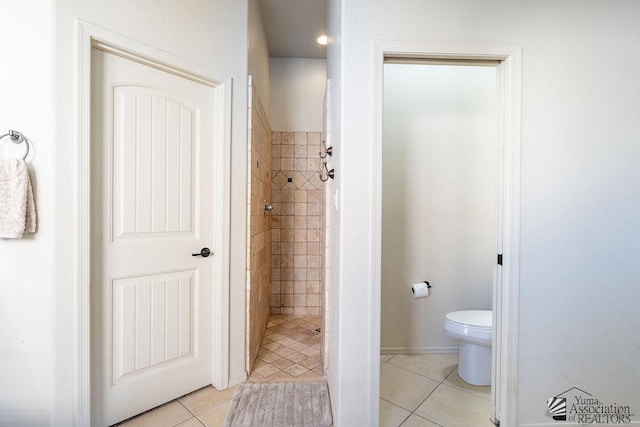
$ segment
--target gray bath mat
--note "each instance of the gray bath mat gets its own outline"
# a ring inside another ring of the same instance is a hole
[[[246,426],[260,427],[329,427],[332,423],[332,418],[327,383],[317,382],[312,383],[282,383],[242,384],[237,387],[227,412],[224,422],[224,427]]]

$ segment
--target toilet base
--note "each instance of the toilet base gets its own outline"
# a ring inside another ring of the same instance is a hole
[[[458,374],[464,381],[472,385],[484,386],[491,385],[491,366],[492,362],[491,347],[482,346],[461,342],[459,348]]]

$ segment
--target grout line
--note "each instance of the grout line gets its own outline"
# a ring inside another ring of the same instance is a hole
[[[457,369],[458,365],[456,364],[450,372],[441,380],[436,380],[421,374],[397,365],[390,365],[405,370],[405,371],[433,381],[438,382],[438,384],[417,406],[414,411],[408,411],[411,413],[397,426],[400,427],[406,423],[409,418],[413,415],[442,427],[444,426],[431,419],[420,415],[416,413],[417,409],[423,405],[442,385],[458,390],[479,398],[486,400],[484,397],[465,389],[452,384],[446,384],[445,382]],[[407,411],[407,409],[403,408],[384,398],[380,397],[381,400],[384,400],[394,406]],[[394,358],[393,357],[386,362],[382,362],[381,366]]]
[[[410,417],[414,415],[417,417],[427,421],[436,425],[440,427],[446,427],[434,421],[424,417],[414,412],[412,412],[406,419],[402,421],[402,423],[397,426],[400,427],[406,423]]]
[[[388,359],[383,361],[381,361],[381,367],[384,363],[385,364],[392,360],[396,355],[390,355],[392,356]]]
[[[458,366],[458,364],[455,364],[451,371],[445,376],[445,380],[448,379],[449,376],[453,374],[456,370]]]
[[[436,391],[442,384],[442,382],[440,382],[416,407],[414,411],[411,412],[414,412],[428,400]]]
[[[413,414],[413,412],[409,413],[405,418],[405,419],[402,420],[398,426],[399,427],[405,423]]]
[[[490,401],[491,399],[490,397],[486,398],[471,391],[455,385],[451,384],[443,384],[446,386],[455,389],[455,390],[464,392],[473,396],[481,399]]]
[[[442,380],[433,378],[425,375],[418,372],[413,371],[404,367],[391,364],[391,366],[404,370],[407,372],[420,376],[420,377],[428,379],[435,382],[441,383],[445,381],[446,377]]]
[[[444,382],[451,373],[449,373],[445,378],[441,380],[438,384],[425,398],[416,408],[416,410],[426,402],[436,391],[440,386],[444,384]],[[455,364],[454,371],[457,366]],[[429,378],[430,380],[429,376],[424,378]],[[415,409],[414,411],[411,413],[415,413]],[[411,372],[413,371],[409,371],[407,372]],[[417,414],[416,414],[416,415],[420,416]],[[433,380],[436,381],[438,380]],[[432,420],[427,420],[430,421]]]
[[[464,388],[451,383],[452,384],[443,384],[454,389],[465,392],[474,396],[482,399],[491,401],[491,395],[487,398],[479,394],[478,394],[472,390],[468,390]],[[456,371],[458,365],[456,363],[456,366],[449,375],[448,374],[443,383]],[[470,386],[475,387],[477,386],[470,385]],[[491,389],[489,389],[490,391],[491,393]]]
[[[419,417],[435,424],[441,427],[443,426],[427,418],[421,416],[415,412],[418,408],[424,404],[438,389],[455,370],[457,368],[457,364],[453,367],[451,371],[441,380],[437,380],[422,374],[410,370],[403,367],[391,364],[391,366],[402,369],[409,373],[414,374],[438,383],[438,385],[419,403],[416,407],[398,426],[399,427],[403,424],[414,414]],[[395,406],[400,407],[385,399],[380,398]],[[392,360],[395,356],[395,355],[385,362],[383,364]],[[402,409],[406,410],[405,408],[399,407]]]
[[[412,413],[413,412],[409,410],[400,406],[399,405],[392,402],[384,398],[380,397],[380,400],[383,400],[392,405],[405,411]]]
[[[195,416],[195,417],[201,425],[206,426],[208,425],[197,416]]]
[[[174,400],[177,402],[183,407],[194,417],[197,415],[195,414],[179,400],[182,398],[178,398]]]
[[[430,419],[419,415],[420,414],[414,414],[418,417],[425,420],[430,422],[440,427],[446,427],[442,424],[440,424]]]
[[[401,422],[398,426],[399,427],[407,421],[414,413],[413,411],[410,411],[388,400],[381,397],[380,396],[380,400],[383,400],[388,403],[392,405],[405,411],[409,412],[409,413]]]
[[[416,413],[416,411],[419,407],[423,405],[425,401],[429,399],[442,384],[443,384],[444,380],[442,380],[423,400],[419,403],[413,411],[408,411],[411,413],[397,426],[399,427],[403,425],[412,415],[416,415],[418,417],[424,419],[437,425],[441,427],[445,427],[439,424],[432,420],[424,417]],[[384,400],[393,405],[406,411],[408,410],[401,407],[383,398],[379,398]],[[411,370],[407,372],[412,372]]]

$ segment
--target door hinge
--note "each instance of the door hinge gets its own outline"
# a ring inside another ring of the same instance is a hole
[[[499,265],[503,265],[503,255],[501,254],[497,254],[497,264]]]

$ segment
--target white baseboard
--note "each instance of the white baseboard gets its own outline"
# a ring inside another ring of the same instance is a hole
[[[440,353],[458,353],[458,346],[445,346],[443,347],[381,347],[381,354],[417,354]]]

